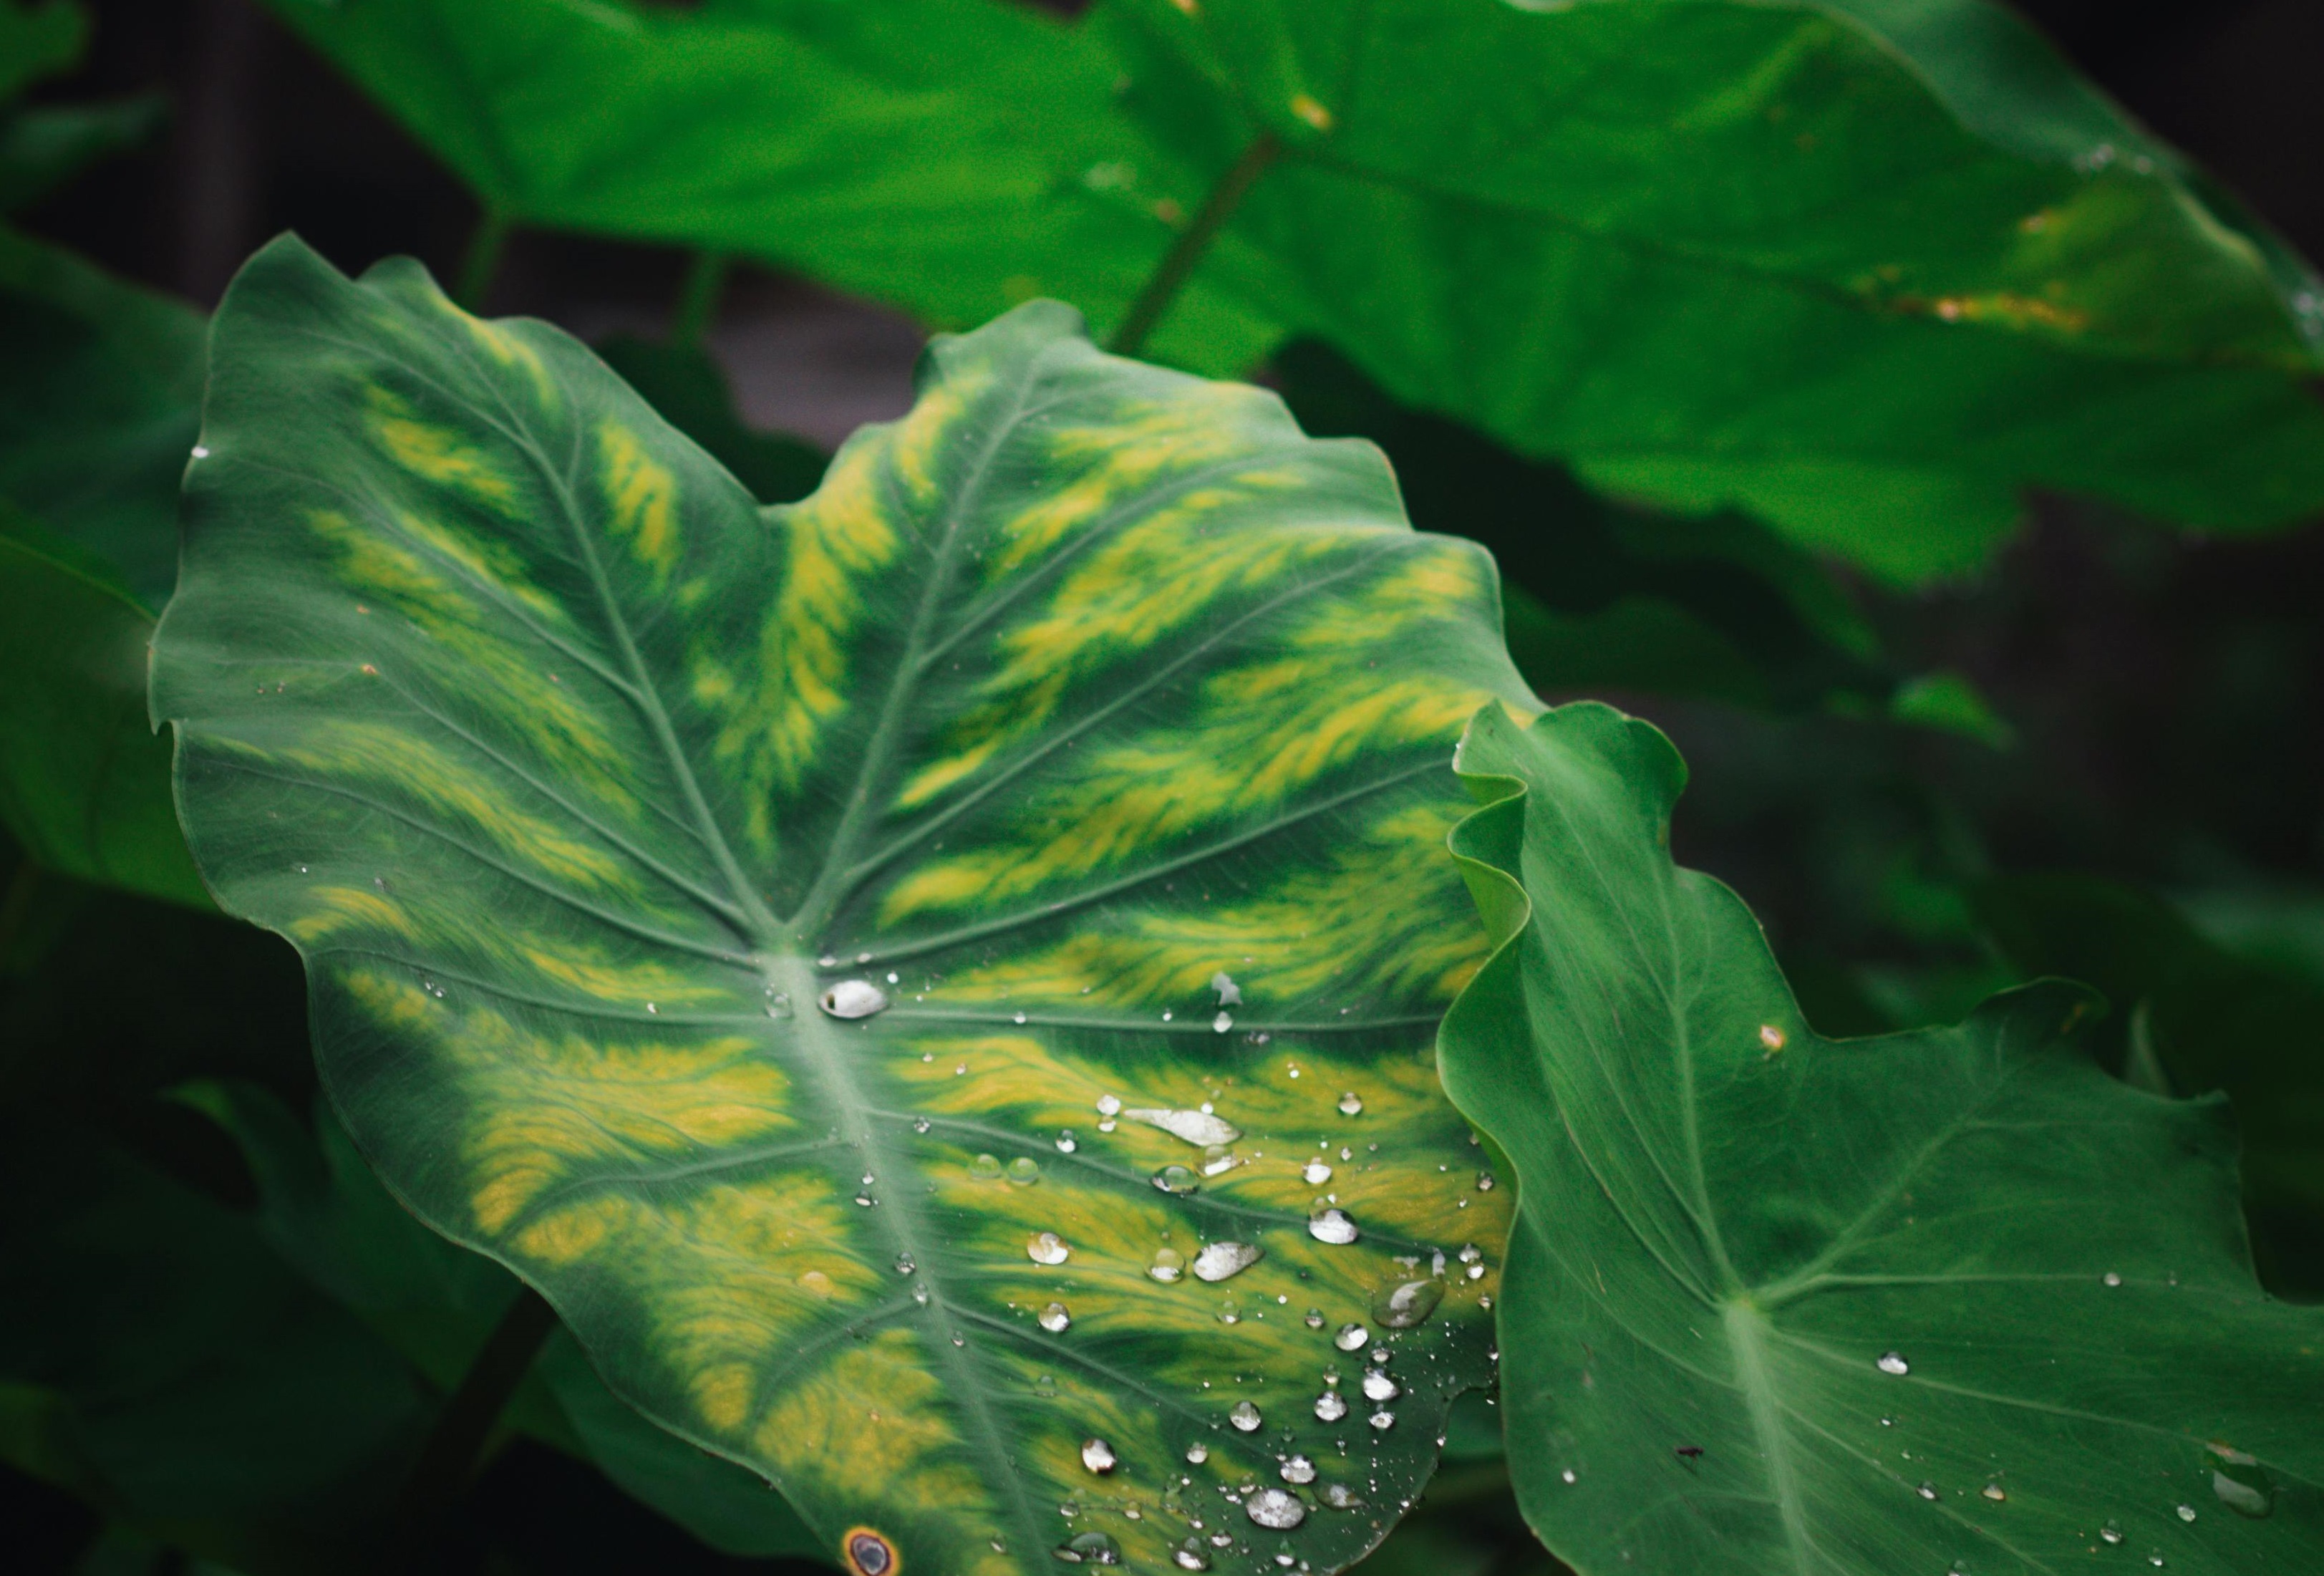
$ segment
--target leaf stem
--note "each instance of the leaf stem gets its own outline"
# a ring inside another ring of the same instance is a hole
[[[1253,185],[1279,155],[1283,145],[1274,132],[1261,132],[1214,186],[1200,209],[1160,262],[1113,332],[1107,347],[1113,355],[1137,355],[1207,251],[1213,240]]]
[[[673,346],[698,346],[715,315],[729,272],[731,259],[724,252],[706,249],[695,254],[688,266],[673,314],[669,337]]]
[[[558,1321],[551,1306],[530,1286],[522,1287],[475,1355],[455,1393],[447,1399],[404,1483],[397,1506],[395,1525],[401,1540],[414,1548],[459,1497],[475,1470],[485,1442]]]
[[[512,226],[508,217],[497,208],[487,207],[480,217],[466,246],[453,298],[459,306],[470,312],[481,312],[499,269]]]

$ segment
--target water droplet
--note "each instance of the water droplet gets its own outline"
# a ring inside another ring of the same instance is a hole
[[[2102,1276],[2103,1284],[2109,1287],[2119,1287],[2123,1283],[2123,1278],[2119,1273],[2113,1271],[2108,1271]]]
[[[1102,1475],[1112,1473],[1116,1466],[1117,1459],[1114,1450],[1107,1441],[1094,1437],[1085,1441],[1081,1449],[1081,1458],[1085,1468],[1093,1473]]]
[[[1257,1245],[1233,1241],[1216,1241],[1205,1245],[1196,1255],[1191,1267],[1196,1278],[1205,1282],[1223,1281],[1259,1262],[1263,1256],[1263,1249]]]
[[[1342,1114],[1351,1116],[1358,1114],[1363,1110],[1363,1103],[1360,1096],[1353,1092],[1345,1092],[1340,1098],[1337,1103],[1337,1108]]]
[[[1764,1024],[1759,1028],[1758,1038],[1766,1052],[1771,1055],[1784,1049],[1787,1042],[1787,1036],[1781,1028],[1771,1024]]]
[[[1401,1393],[1399,1387],[1387,1373],[1378,1369],[1370,1369],[1366,1370],[1361,1382],[1362,1392],[1369,1400],[1378,1403],[1388,1402],[1397,1397]]]
[[[890,1004],[885,992],[868,980],[850,980],[841,982],[824,991],[818,1003],[827,1015],[839,1019],[858,1019],[872,1016],[886,1009]]]
[[[1476,1264],[1482,1258],[1481,1249],[1476,1245],[1471,1243],[1463,1246],[1459,1251],[1457,1256],[1460,1262],[1466,1264]]]
[[[1240,1129],[1208,1111],[1156,1108],[1133,1108],[1120,1110],[1121,1117],[1152,1126],[1198,1147],[1232,1143],[1241,1136]]]
[[[1304,1315],[1304,1322],[1310,1329],[1320,1329],[1324,1322],[1324,1317],[1321,1310],[1316,1308],[1309,1308]]]
[[[1904,1376],[1909,1372],[1909,1364],[1902,1355],[1893,1350],[1885,1353],[1877,1359],[1877,1366],[1880,1371],[1894,1376]]]
[[[1425,1321],[1439,1305],[1445,1288],[1443,1281],[1431,1277],[1406,1281],[1375,1293],[1370,1312],[1379,1323],[1392,1329],[1414,1328]]]
[[[1351,1244],[1358,1240],[1360,1233],[1354,1222],[1340,1208],[1327,1207],[1311,1214],[1308,1223],[1310,1236],[1322,1242],[1335,1246]]]
[[[2176,1507],[2176,1515],[2184,1523],[2193,1523],[2197,1518],[2197,1510],[2190,1505],[2181,1503]]]
[[[2273,1509],[2274,1484],[2255,1457],[2218,1442],[2210,1442],[2206,1447],[2211,1457],[2211,1483],[2215,1495],[2234,1512],[2254,1519],[2268,1516]]]
[[[1193,1169],[1182,1164],[1173,1163],[1153,1173],[1151,1182],[1156,1188],[1172,1194],[1190,1194],[1199,1190],[1200,1179]]]
[[[1070,1248],[1053,1231],[1043,1231],[1034,1235],[1029,1239],[1027,1249],[1029,1258],[1036,1263],[1053,1266],[1065,1262],[1070,1256]]]
[[[1122,1103],[1116,1096],[1107,1094],[1102,1096],[1097,1101],[1095,1108],[1101,1116],[1111,1117],[1117,1115],[1122,1110]]]
[[[2148,1560],[2150,1565],[2156,1568],[2163,1568],[2166,1562],[2164,1556],[2161,1551],[2157,1550],[2150,1553]]]
[[[1242,994],[1238,985],[1224,970],[1214,972],[1210,981],[1210,988],[1216,993],[1220,1007],[1231,1007],[1241,1004]]]
[[[1206,1176],[1215,1176],[1233,1168],[1238,1163],[1233,1151],[1226,1145],[1214,1145],[1205,1147],[1202,1174]]]
[[[2006,1501],[2006,1492],[1997,1483],[1988,1482],[1980,1491],[1981,1496],[1987,1499],[1997,1503]]]
[[[854,1202],[858,1206],[869,1208],[873,1206],[876,1201],[867,1194],[860,1194],[855,1195]]]
[[[917,1266],[915,1258],[908,1252],[899,1253],[894,1262],[894,1267],[897,1272],[903,1275],[909,1275],[915,1272]]]
[[[1222,1010],[1217,1013],[1213,1021],[1213,1032],[1223,1035],[1231,1031],[1233,1026],[1233,1019],[1230,1014]]]
[[[1053,1333],[1061,1333],[1069,1328],[1072,1322],[1069,1311],[1061,1302],[1052,1301],[1045,1306],[1038,1316],[1038,1321],[1042,1328]]]
[[[1294,1454],[1282,1462],[1279,1473],[1285,1480],[1295,1484],[1305,1485],[1314,1481],[1317,1474],[1315,1467],[1310,1459],[1301,1454]]]
[[[1574,1470],[1569,1468],[1562,1470],[1560,1475],[1562,1482],[1570,1486],[1575,1484],[1578,1479],[1578,1476]]]
[[[917,1285],[913,1289],[913,1299],[916,1304],[926,1306],[931,1299],[931,1295],[926,1285]]]
[[[1090,1531],[1077,1535],[1055,1552],[1057,1558],[1064,1562],[1085,1562],[1102,1565],[1117,1565],[1120,1563],[1120,1553],[1113,1539],[1104,1533]]]
[[[923,1135],[931,1130],[933,1125],[931,1120],[924,1116],[914,1120],[912,1126],[915,1132]]]
[[[1303,93],[1295,96],[1289,104],[1294,114],[1318,132],[1330,132],[1333,124],[1333,117],[1330,110],[1311,97]]]
[[[1057,1387],[1054,1376],[1045,1372],[1037,1376],[1032,1386],[1033,1393],[1038,1396],[1044,1398],[1052,1398],[1057,1394]]]
[[[1028,1021],[1028,1015],[1020,1010],[1012,1014],[1011,1020],[1016,1025],[1025,1025]]]
[[[1229,1412],[1229,1421],[1238,1431],[1249,1433],[1257,1431],[1262,1425],[1262,1416],[1259,1408],[1247,1399],[1237,1403]]]
[[[1369,1328],[1361,1324],[1351,1323],[1343,1325],[1336,1332],[1333,1340],[1334,1345],[1342,1351],[1353,1351],[1367,1344],[1370,1338]]]
[[[1497,1184],[1497,1180],[1490,1172],[1479,1172],[1476,1183],[1477,1191],[1491,1191]]]
[[[2111,1545],[2117,1545],[2124,1542],[2125,1535],[2118,1522],[2110,1519],[2099,1529],[2099,1535],[2104,1542]]]
[[[1183,1277],[1185,1263],[1184,1256],[1173,1249],[1164,1247],[1157,1250],[1150,1261],[1148,1273],[1156,1281],[1166,1284],[1176,1283]]]
[[[1001,1164],[996,1157],[989,1153],[981,1153],[973,1159],[969,1166],[970,1175],[978,1180],[995,1180],[1001,1176],[1003,1169]]]
[[[1938,1498],[1938,1492],[1932,1482],[1923,1481],[1915,1491],[1923,1500],[1933,1501]]]
[[[1199,1539],[1190,1536],[1173,1552],[1173,1562],[1181,1569],[1195,1571],[1208,1571],[1211,1562],[1204,1553]]]
[[[1320,1160],[1310,1160],[1304,1167],[1301,1174],[1303,1180],[1310,1185],[1319,1185],[1330,1180],[1333,1173],[1330,1166]]]
[[[1373,1429],[1379,1431],[1384,1431],[1393,1426],[1395,1420],[1394,1414],[1385,1410],[1379,1410],[1370,1415],[1367,1421]]]
[[[1325,1503],[1335,1508],[1346,1509],[1361,1507],[1366,1502],[1345,1484],[1336,1482],[1327,1485],[1321,1492]]]
[[[1071,1129],[1062,1129],[1055,1141],[1055,1145],[1059,1152],[1068,1154],[1077,1152],[1077,1141]]]
[[[1244,1512],[1254,1524],[1274,1530],[1287,1530],[1296,1527],[1305,1519],[1306,1507],[1295,1496],[1282,1489],[1266,1487],[1250,1497],[1244,1502]]]
[[[1020,1185],[1029,1185],[1038,1181],[1040,1175],[1039,1163],[1029,1157],[1020,1156],[1011,1159],[1007,1167],[1007,1175],[1010,1182]]]
[[[1347,1401],[1335,1391],[1327,1391],[1318,1396],[1314,1407],[1315,1417],[1325,1422],[1336,1422],[1345,1417],[1349,1409]]]

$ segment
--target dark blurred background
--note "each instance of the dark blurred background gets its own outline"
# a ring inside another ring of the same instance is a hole
[[[2287,913],[2324,937],[2324,535],[2313,528],[2255,540],[2192,540],[2060,500],[2035,500],[2034,526],[1977,581],[1908,595],[1854,586],[1902,671],[1959,670],[1978,685],[2014,737],[2006,747],[1813,709],[1767,713],[1642,694],[1608,696],[1665,725],[1690,758],[1695,782],[1677,828],[1681,856],[1735,883],[1767,923],[1812,1015],[1827,1032],[1868,1032],[1955,1014],[2014,972],[1978,923],[1969,894],[1988,876],[2055,870],[2107,872],[2173,895],[2220,922]],[[411,140],[249,0],[88,0],[97,25],[87,65],[33,95],[63,101],[158,91],[171,113],[150,143],[80,177],[21,221],[131,277],[210,306],[244,257],[277,231],[294,228],[345,270],[406,252],[452,275],[477,217],[472,202]],[[2324,253],[2324,5],[2315,0],[2030,0],[2021,8],[2135,115],[2209,167],[2313,259]],[[708,338],[752,422],[833,446],[857,424],[902,412],[921,333],[903,317],[761,269],[738,268]],[[728,1569],[553,1452],[520,1445],[495,1465],[477,1570]],[[488,307],[549,318],[587,338],[663,331],[687,259],[667,249],[521,232],[512,241]],[[20,1482],[0,1496],[36,1569],[65,1569],[95,1531],[91,1513]],[[136,1551],[124,1550],[119,1570],[188,1569]],[[254,934],[253,970],[287,963]]]

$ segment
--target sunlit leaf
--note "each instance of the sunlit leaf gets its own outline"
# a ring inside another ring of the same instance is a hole
[[[1665,837],[1684,768],[1660,733],[1600,705],[1554,711],[1526,730],[1487,710],[1462,745],[1461,770],[1488,806],[1453,835],[1499,949],[1445,1020],[1441,1045],[1447,1090],[1508,1154],[1522,1188],[1500,1313],[1510,1468],[1529,1522],[1583,1576],[1627,1571],[1724,1573],[2043,1572],[2113,1562],[2209,1574],[2314,1569],[2324,1555],[2324,1454],[2312,1405],[2324,1374],[2324,1312],[2271,1302],[2255,1284],[2236,1198],[2233,1129],[2222,1101],[2172,1101],[2121,1084],[2060,1037],[2091,1005],[2086,992],[2052,983],[1999,997],[1960,1027],[1855,1042],[1823,1040],[1804,1023],[1752,917],[1729,889],[1672,863]]]
[[[1441,842],[1457,811],[1446,744],[1479,705],[1526,698],[1498,644],[1491,566],[1472,546],[1410,532],[1376,450],[1305,439],[1271,395],[1100,356],[1065,309],[1038,303],[932,350],[911,417],[858,435],[808,501],[766,511],[571,340],[540,324],[467,318],[406,263],[351,284],[292,241],[254,260],[220,309],[200,460],[188,479],[186,569],[156,646],[156,713],[177,723],[180,797],[198,860],[230,908],[288,935],[306,954],[322,1076],[362,1149],[417,1213],[540,1286],[618,1393],[678,1433],[764,1472],[862,1571],[1044,1571],[1075,1536],[1141,1564],[1274,1571],[1277,1552],[1335,1569],[1374,1544],[1425,1478],[1450,1396],[1482,1382],[1503,1201],[1434,1080],[1430,1033],[1483,947]]]

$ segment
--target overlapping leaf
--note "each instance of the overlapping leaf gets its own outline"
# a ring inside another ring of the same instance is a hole
[[[2151,1562],[2173,1571],[2306,1571],[2324,1554],[2324,1461],[2312,1404],[2324,1376],[2324,1313],[2271,1302],[2255,1286],[2236,1200],[2232,1130],[2222,1101],[2172,1102],[2114,1082],[2058,1037],[2089,1004],[2071,987],[2039,986],[1997,999],[1960,1027],[1851,1043],[1822,1040],[1803,1020],[1755,923],[1732,891],[1670,862],[1667,821],[1684,769],[1658,733],[1599,705],[1573,705],[1522,729],[1487,711],[1462,745],[1461,770],[1489,805],[1453,837],[1499,948],[1446,1019],[1441,1040],[1447,1089],[1507,1152],[1522,1185],[1502,1324],[1509,1461],[1529,1521],[1578,1571],[1703,1573],[1953,1571],[1987,1576]]]
[[[10,348],[0,379],[0,818],[35,860],[69,875],[206,907],[208,902],[184,849],[170,799],[167,745],[153,737],[144,714],[146,643],[174,578],[176,483],[192,438],[202,364],[201,319],[189,309],[115,281],[65,253],[0,228],[0,334]]]
[[[177,723],[180,801],[198,862],[232,908],[289,935],[307,956],[323,1076],[365,1154],[422,1218],[541,1286],[618,1392],[676,1431],[765,1472],[860,1570],[1045,1571],[1053,1552],[1271,1571],[1278,1552],[1331,1569],[1370,1547],[1425,1476],[1449,1396],[1485,1378],[1490,1254],[1503,1214],[1462,1121],[1436,1091],[1428,1038],[1483,944],[1439,845],[1453,813],[1445,745],[1477,705],[1524,696],[1498,644],[1490,565],[1471,546],[1411,533],[1376,452],[1305,439],[1270,395],[1101,357],[1049,304],[936,346],[911,418],[858,436],[810,500],[765,512],[577,346],[544,326],[466,318],[407,264],[350,283],[288,241],[254,260],[220,310],[200,461],[189,477],[185,575],[157,644],[155,708]]]

